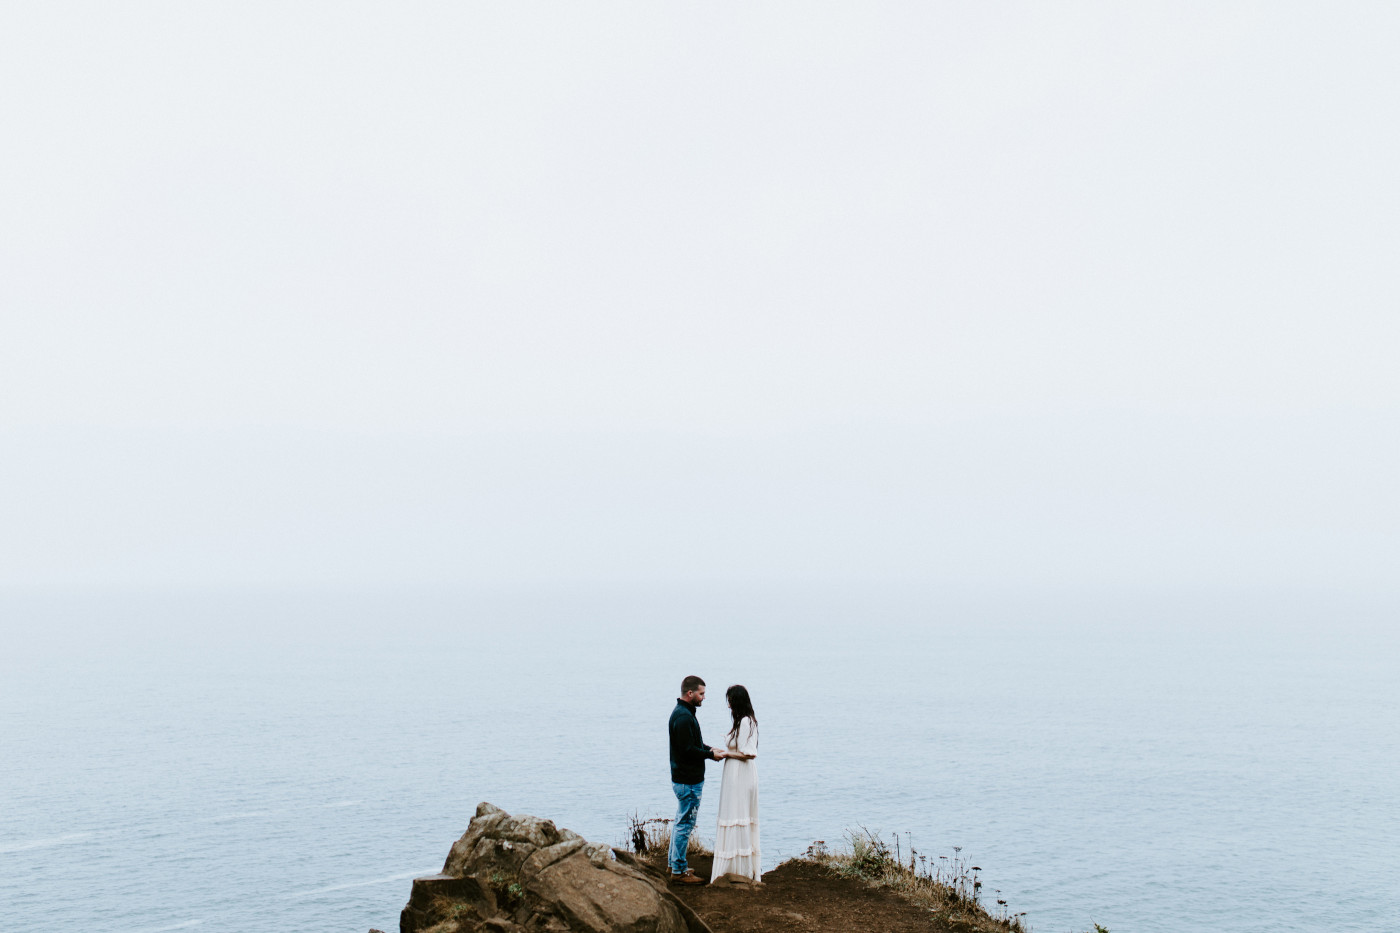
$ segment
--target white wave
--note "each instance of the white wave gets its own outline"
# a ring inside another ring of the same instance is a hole
[[[275,811],[249,811],[199,819],[195,822],[221,822],[272,815]]]
[[[341,884],[315,889],[290,893],[281,896],[285,899],[308,897],[363,886],[367,886],[435,874],[439,871],[438,866],[369,880]]]
[[[363,802],[360,800],[348,800],[330,803],[321,805],[321,808],[337,808],[353,806]]]
[[[167,926],[163,926],[158,928],[151,928],[141,931],[141,933],[165,933],[165,931],[170,931],[184,929],[200,925],[205,921],[202,919],[194,919]]]
[[[0,853],[8,853],[48,847],[66,844],[90,837],[92,832],[81,832],[68,834],[61,836],[16,843],[0,845]]]

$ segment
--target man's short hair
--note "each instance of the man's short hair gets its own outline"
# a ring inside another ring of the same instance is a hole
[[[701,678],[695,675],[691,675],[684,678],[681,684],[681,694],[682,696],[705,685],[705,681]]]

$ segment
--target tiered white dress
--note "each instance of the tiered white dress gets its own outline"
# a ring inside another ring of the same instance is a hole
[[[712,877],[715,882],[727,873],[740,876],[756,882],[761,880],[757,771],[756,760],[724,759]],[[758,731],[754,719],[746,717],[741,722],[736,738],[729,742],[728,749],[748,755],[757,755]]]

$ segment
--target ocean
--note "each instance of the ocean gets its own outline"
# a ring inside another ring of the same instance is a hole
[[[287,930],[305,933],[393,931],[414,875],[436,871],[480,801],[549,818],[594,840],[622,845],[629,816],[671,815],[664,727],[683,675],[700,674],[710,686],[700,723],[714,745],[728,728],[722,690],[733,682],[749,687],[760,723],[759,779],[765,866],[862,827],[935,859],[957,848],[981,867],[988,901],[1001,898],[1038,933],[1078,933],[1099,923],[1115,933],[1400,930],[1400,627],[1393,602],[1349,597],[1236,593],[921,593],[877,587],[674,587],[557,591],[11,592],[0,596],[0,928],[27,933]],[[712,839],[720,768],[713,766],[698,826]]]

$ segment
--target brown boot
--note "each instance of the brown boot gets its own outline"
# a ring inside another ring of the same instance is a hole
[[[687,869],[684,873],[678,874],[670,874],[670,880],[672,883],[693,885],[700,885],[705,884],[704,880],[695,874],[693,870]]]

